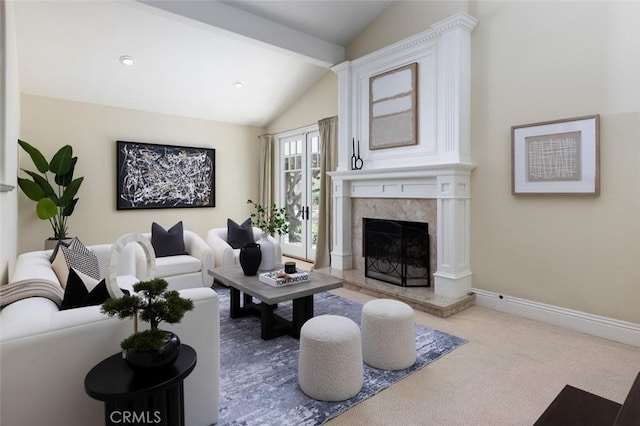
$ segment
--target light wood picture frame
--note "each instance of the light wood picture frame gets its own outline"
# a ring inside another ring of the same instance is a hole
[[[570,194],[599,195],[600,190],[599,149],[599,115],[586,116],[515,126],[511,127],[512,145],[512,195],[531,194]]]
[[[417,105],[418,92],[417,63],[413,63],[369,78],[369,149],[373,150],[403,146],[416,145],[418,132]]]

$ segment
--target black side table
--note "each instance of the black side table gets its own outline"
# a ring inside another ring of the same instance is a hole
[[[91,369],[85,378],[85,391],[90,397],[105,402],[105,426],[128,424],[140,425],[185,426],[183,381],[195,368],[197,358],[195,350],[190,346],[182,344],[179,356],[172,367],[160,371],[156,373],[140,375],[133,372],[120,352],[104,360]]]

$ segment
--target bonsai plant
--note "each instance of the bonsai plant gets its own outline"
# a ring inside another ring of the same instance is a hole
[[[263,233],[259,241],[261,256],[259,270],[274,270],[276,261],[275,256],[275,245],[268,239],[268,235],[276,234],[281,235],[287,234],[289,229],[288,216],[288,211],[284,208],[279,208],[274,204],[267,208],[249,199],[247,203],[253,205],[255,210],[250,216],[253,225],[261,229]]]
[[[139,282],[133,285],[134,294],[120,297],[107,299],[101,306],[101,312],[111,316],[116,316],[121,319],[133,317],[133,333],[122,341],[120,345],[125,354],[127,361],[135,368],[157,368],[173,364],[178,355],[180,343],[178,336],[170,332],[158,329],[159,323],[164,322],[172,324],[180,322],[187,311],[191,311],[194,307],[193,300],[180,297],[178,291],[173,290],[167,291],[168,284],[166,280],[158,278]],[[150,323],[150,328],[143,331],[138,331],[138,317],[142,321]]]
[[[66,145],[59,149],[49,162],[40,151],[25,141],[17,140],[20,147],[29,154],[39,174],[33,171],[21,169],[33,179],[18,178],[18,185],[28,198],[36,202],[36,213],[39,219],[50,221],[54,235],[48,239],[59,240],[68,238],[67,218],[72,214],[78,201],[75,197],[84,178],[73,178],[77,157],[74,157],[71,145]]]

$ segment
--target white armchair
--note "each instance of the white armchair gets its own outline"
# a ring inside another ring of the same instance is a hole
[[[156,264],[154,272],[154,277],[163,278],[169,283],[170,287],[177,290],[182,289],[198,287],[211,287],[213,283],[213,279],[207,272],[214,267],[214,262],[212,251],[205,241],[197,234],[191,231],[183,230],[185,249],[188,254],[162,257],[156,257]],[[142,251],[138,246],[137,259],[137,272],[139,279],[143,275],[146,268],[146,257]],[[144,236],[151,239],[151,233],[143,233]]]
[[[208,231],[206,239],[206,243],[211,249],[216,267],[227,266],[239,264],[239,257],[240,249],[233,249],[228,242],[228,232],[227,228],[213,228]],[[275,247],[275,257],[277,262],[279,262],[282,256],[281,247],[278,241],[269,235],[269,240],[273,242]],[[262,232],[258,227],[253,227],[254,240],[257,242],[262,234]]]

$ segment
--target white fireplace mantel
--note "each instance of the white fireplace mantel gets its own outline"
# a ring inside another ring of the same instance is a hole
[[[454,196],[446,182],[448,177],[455,176],[459,178],[469,177],[474,166],[469,164],[437,164],[430,165],[349,171],[337,171],[327,173],[331,176],[334,186],[334,194],[339,193],[350,198],[404,198],[433,199]],[[456,191],[457,195],[467,194],[466,189]],[[438,186],[439,180],[442,185]]]
[[[437,200],[437,270],[434,274],[435,294],[453,298],[463,297],[472,289],[469,248],[470,228],[470,175],[474,167],[470,153],[470,34],[478,21],[462,11],[431,26],[429,30],[355,60],[340,64],[332,69],[338,74],[339,96],[338,166],[336,172],[330,172],[334,199],[333,212],[333,250],[331,254],[332,267],[341,270],[353,268],[351,224],[351,198],[421,198]],[[413,63],[418,63],[418,139],[415,145],[373,150],[368,150],[369,106],[369,81],[371,77]],[[360,141],[358,153],[363,160],[363,169],[350,171],[353,140]]]

